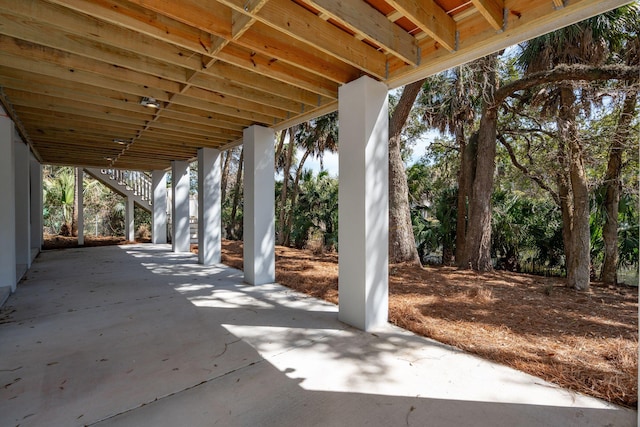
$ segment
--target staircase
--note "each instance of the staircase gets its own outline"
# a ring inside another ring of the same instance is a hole
[[[111,169],[84,168],[85,172],[105,185],[117,193],[125,197],[132,197],[135,203],[149,212],[152,212],[152,180],[145,172]],[[193,210],[190,203],[190,212],[195,212],[195,216],[191,215],[189,221],[189,228],[190,240],[192,244],[198,244],[197,204]],[[168,236],[171,240],[171,215],[168,211]],[[168,202],[170,203],[171,194],[169,193],[169,198]]]
[[[133,198],[134,202],[142,208],[149,212],[152,212],[152,180],[145,172],[109,169],[84,168],[84,171],[91,176],[122,196]]]

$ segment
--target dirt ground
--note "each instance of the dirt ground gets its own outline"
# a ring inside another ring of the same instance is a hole
[[[564,279],[542,277],[499,271],[481,274],[449,267],[432,267],[418,268],[402,265],[390,265],[390,319],[392,323],[422,335],[531,374],[570,389],[628,407],[637,408],[638,330],[638,288],[625,286],[607,287],[594,282],[590,291],[586,293],[566,288]],[[336,253],[315,254],[310,251],[276,247],[276,279],[279,283],[305,293],[334,303],[338,302],[338,257]],[[233,267],[242,269],[242,242],[223,241],[222,262]],[[107,244],[108,239],[93,241],[85,237],[85,246]],[[59,239],[50,239],[45,248],[67,243]],[[123,244],[114,240],[110,244]]]

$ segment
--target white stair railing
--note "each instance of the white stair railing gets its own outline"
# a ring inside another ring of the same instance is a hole
[[[113,169],[101,169],[101,173],[107,176],[119,184],[124,186],[144,200],[151,201],[151,195],[152,181],[150,177],[144,172]]]

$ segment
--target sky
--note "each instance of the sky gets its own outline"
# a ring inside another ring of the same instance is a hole
[[[408,165],[411,165],[417,162],[423,155],[427,147],[433,140],[436,133],[432,132],[428,132],[420,139],[416,142],[413,148],[413,153]],[[323,161],[325,170],[329,172],[330,175],[334,177],[338,175],[338,153],[330,153],[326,152],[324,156]],[[317,174],[320,170],[320,163],[318,159],[310,157],[305,161],[305,169],[309,169]],[[303,154],[303,150],[298,150],[297,156],[298,160]]]

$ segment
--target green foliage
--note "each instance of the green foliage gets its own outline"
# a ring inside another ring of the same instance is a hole
[[[549,202],[528,198],[523,193],[498,191],[493,193],[492,202],[493,206],[492,229],[492,256],[497,259],[497,268],[512,270],[521,270],[521,264],[526,261],[528,270],[558,268],[563,262],[563,252],[561,215],[557,206]]]
[[[124,236],[125,224],[125,201],[123,197],[115,193],[99,182],[85,175],[83,189],[84,223],[85,234],[89,235],[112,236]],[[73,220],[75,201],[75,169],[70,167],[45,166],[43,170],[43,214],[44,224],[48,232],[54,234],[63,233],[70,234]],[[151,229],[152,218],[151,213],[139,207],[134,207],[134,221],[138,229]]]
[[[620,196],[618,219],[618,247],[619,253],[618,268],[639,267],[640,232],[640,213],[638,209],[638,195],[628,193],[624,193]],[[604,259],[603,225],[606,217],[605,202],[606,186],[601,186],[593,192],[591,200],[590,230],[591,236],[591,261],[596,271],[599,271]]]
[[[429,202],[424,206],[414,206],[411,211],[412,222],[418,253],[422,262],[429,262],[429,255],[436,252],[442,252],[442,262],[448,263],[454,250],[456,229],[457,203],[457,188],[446,188],[435,193],[433,202]]]
[[[428,148],[429,160],[426,155],[421,160],[407,169],[407,182],[409,190],[409,200],[411,207],[411,217],[419,258],[426,263],[434,253],[441,252],[444,262],[448,263],[454,248],[455,242],[457,207],[457,189],[455,185],[455,178],[452,174],[451,163],[455,164],[457,158],[446,140],[438,140]]]
[[[305,247],[311,239],[316,239],[323,248],[332,249],[337,249],[338,239],[338,180],[329,176],[328,172],[322,171],[316,175],[306,170],[301,179],[300,191],[294,211],[291,234],[293,245],[299,248]]]
[[[74,202],[75,198],[75,172],[74,168],[68,167],[52,167],[45,171],[43,179],[44,199],[43,197],[44,208],[44,223],[56,234],[66,229],[65,235],[69,233],[71,229]]]

